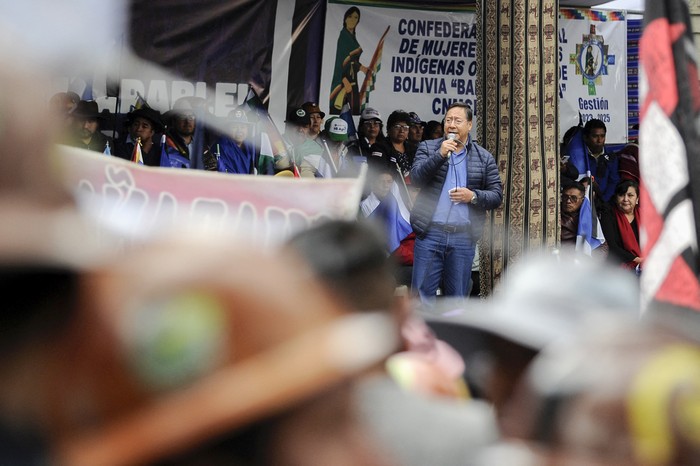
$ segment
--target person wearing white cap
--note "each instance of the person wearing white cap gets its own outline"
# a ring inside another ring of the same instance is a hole
[[[316,150],[309,144],[304,144],[299,148],[311,148],[312,150],[298,154],[301,159],[301,177],[331,178],[342,176],[352,176],[352,163],[347,162],[346,157],[347,150],[345,143],[348,139],[348,125],[344,120],[338,117],[333,117],[326,120],[325,128],[315,141],[320,150]]]

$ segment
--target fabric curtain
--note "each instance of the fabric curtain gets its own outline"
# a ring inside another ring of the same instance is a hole
[[[497,285],[508,265],[518,261],[520,257],[530,251],[556,248],[559,240],[559,204],[557,68],[558,62],[558,8],[556,0],[477,0],[477,18],[480,68],[477,84],[480,142],[495,156],[504,186],[504,200],[502,206],[491,213],[491,221],[485,230],[480,249],[481,296],[491,292]]]

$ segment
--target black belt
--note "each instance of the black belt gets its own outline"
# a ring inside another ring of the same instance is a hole
[[[470,229],[470,224],[450,224],[436,223],[432,223],[432,226],[436,228],[445,232],[452,233],[468,232]]]

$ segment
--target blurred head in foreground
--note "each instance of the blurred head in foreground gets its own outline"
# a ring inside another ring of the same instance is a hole
[[[503,285],[503,293],[478,316],[469,315],[464,320],[470,326],[509,343],[508,352],[501,346],[487,346],[482,352],[491,356],[481,361],[481,378],[488,393],[500,394],[499,411],[502,431],[508,441],[484,452],[479,465],[520,464],[665,465],[696,464],[700,458],[700,419],[696,414],[696,404],[700,397],[700,349],[695,341],[684,338],[660,317],[653,322],[639,319],[637,288],[633,278],[621,271],[591,264],[575,264],[564,261],[554,268],[525,262]],[[504,382],[503,372],[512,371],[514,366],[521,375],[503,386],[492,382]],[[522,365],[523,350],[532,353],[531,362]],[[468,367],[477,368],[477,361],[467,360]],[[688,315],[689,323],[697,317]]]
[[[634,280],[616,270],[591,261],[578,263],[558,256],[530,256],[511,268],[493,299],[484,303],[470,303],[469,308],[444,309],[446,315],[430,317],[429,323],[436,331],[437,335],[461,350],[465,357],[468,380],[478,393],[493,403],[500,413],[509,401],[522,375],[532,360],[540,351],[559,340],[569,341],[587,326],[603,326],[609,320],[620,314],[634,320],[638,314],[638,287]]]
[[[397,333],[393,321],[382,313],[347,314],[310,279],[303,265],[219,247],[211,248],[175,243],[137,249],[116,262],[81,275],[75,288],[73,318],[60,329],[18,352],[15,359],[27,368],[15,373],[7,361],[2,376],[6,396],[0,400],[0,419],[22,418],[30,429],[46,437],[58,464],[83,465],[151,464],[167,458],[173,464],[189,464],[195,458],[209,458],[209,464],[232,464],[219,459],[252,461],[256,464],[291,464],[311,453],[328,457],[328,464],[343,464],[342,458],[352,458],[358,464],[383,464],[363,457],[374,448],[352,416],[352,408],[345,402],[348,378],[380,363],[397,347]],[[308,435],[326,439],[325,448],[303,449]],[[235,440],[237,433],[255,431],[253,445]],[[275,283],[275,293],[266,292],[268,283]],[[332,426],[324,425],[329,417],[335,420]]]
[[[392,356],[387,362],[386,368],[389,373],[402,387],[425,394],[462,398],[465,394],[462,377],[464,366],[462,359],[449,345],[436,339],[423,320],[413,312],[407,299],[395,294],[396,284],[394,272],[395,262],[387,254],[386,238],[377,225],[361,221],[330,220],[299,233],[288,241],[287,249],[302,257],[311,267],[315,275],[349,310],[357,312],[382,311],[393,318],[403,337],[404,351]]]
[[[663,465],[680,465],[697,464],[700,459],[700,418],[697,413],[700,396],[700,348],[695,341],[688,340],[655,324],[644,325],[618,321],[606,323],[606,327],[582,332],[576,340],[551,346],[543,351],[534,361],[524,378],[524,382],[506,408],[502,424],[504,435],[511,440],[490,452],[491,460],[482,464],[503,464],[504,454],[511,454],[509,463],[530,464]]]

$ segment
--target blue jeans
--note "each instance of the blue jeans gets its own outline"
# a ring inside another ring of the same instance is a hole
[[[418,292],[422,302],[426,304],[434,304],[437,289],[442,282],[444,296],[453,296],[466,297],[468,292],[471,276],[471,270],[475,252],[475,244],[466,232],[450,233],[430,228],[423,239],[417,238],[414,249],[414,260],[412,280],[412,288],[414,293]]]

